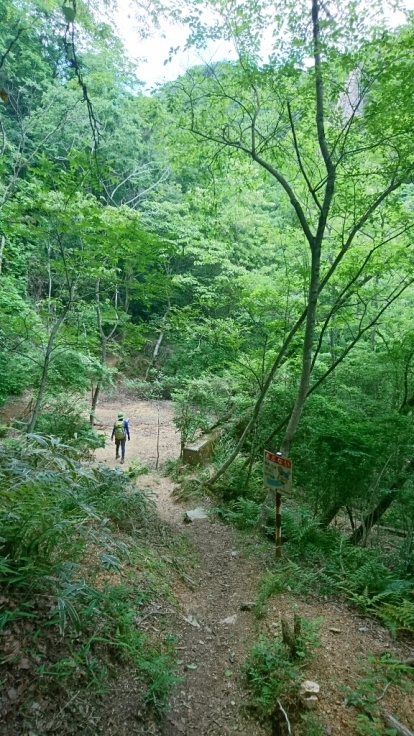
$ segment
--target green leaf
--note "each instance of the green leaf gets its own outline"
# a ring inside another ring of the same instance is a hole
[[[70,6],[62,5],[62,11],[66,21],[70,23],[74,22],[76,14],[75,10],[71,7]]]

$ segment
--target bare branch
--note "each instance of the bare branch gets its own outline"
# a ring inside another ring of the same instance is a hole
[[[352,349],[359,341],[367,331],[377,324],[380,318],[384,313],[399,297],[408,287],[414,283],[414,277],[400,287],[396,287],[393,294],[387,302],[369,323],[363,328],[360,324],[360,329],[349,344],[340,355],[314,384],[308,389],[307,398],[316,390],[347,356]],[[266,440],[265,444],[268,445],[289,421],[290,413],[284,417],[284,418],[271,433]]]
[[[9,44],[4,53],[0,58],[0,69],[2,68],[5,62],[7,57],[11,51],[13,47],[18,40],[20,36],[24,33],[26,29],[22,27],[19,27],[16,34],[12,39]],[[18,26],[18,23],[16,23],[16,26]]]
[[[135,195],[134,197],[123,204],[133,206],[138,202],[136,201],[143,198],[147,193],[155,188],[168,179],[171,170],[167,166],[162,173],[158,180],[144,190]]]
[[[302,207],[295,194],[291,186],[279,170],[259,156],[257,153],[249,152],[252,158],[271,174],[281,185],[287,194],[299,220],[302,229],[311,248],[314,246],[315,238],[311,231],[306,217]]]
[[[298,164],[303,176],[309,191],[313,199],[319,210],[323,209],[316,195],[315,190],[312,186],[304,167],[297,139],[295,126],[292,113],[290,102],[288,100],[287,104],[288,114],[291,127],[294,146],[295,151]]]
[[[320,49],[321,45],[320,38],[319,15],[319,0],[312,0],[312,21],[313,31],[314,53],[315,82],[316,90],[316,122],[318,139],[320,148],[325,164],[327,171],[328,177],[333,175],[335,169],[327,145],[324,122],[324,105],[323,82],[321,68],[321,60]]]
[[[414,283],[414,278],[411,278],[402,285],[396,288],[384,306],[379,311],[373,319],[364,327],[360,326],[356,335],[350,343],[344,350],[341,355],[337,358],[325,372],[310,388],[308,392],[308,396],[316,390],[320,385],[344,359],[355,345],[367,331],[377,324],[380,318],[388,308],[392,304],[396,301],[407,288]]]
[[[343,246],[323,278],[322,277],[320,288],[322,290],[335,271],[352,244],[355,237],[374,213],[393,191],[396,191],[403,183],[402,178],[396,181],[392,181],[389,185],[371,204],[364,213],[354,225],[349,234]]]

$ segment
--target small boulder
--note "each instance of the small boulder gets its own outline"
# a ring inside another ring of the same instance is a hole
[[[300,693],[304,706],[309,709],[314,709],[318,702],[318,696],[320,689],[319,683],[310,680],[306,680],[301,683]]]
[[[183,617],[186,622],[190,624],[194,627],[197,628],[201,628],[199,623],[195,617],[191,615],[186,616]]]
[[[208,515],[202,507],[197,508],[192,510],[186,511],[184,518],[184,523],[190,523],[194,521],[200,520],[204,520],[208,519]]]
[[[252,611],[255,607],[255,602],[250,601],[246,601],[241,603],[240,608],[241,611]]]
[[[233,615],[219,621],[220,624],[225,625],[231,625],[235,623],[237,619],[237,614],[233,614]]]
[[[319,693],[320,689],[320,685],[317,683],[313,681],[309,680],[305,680],[301,683],[300,690],[300,694],[303,695],[316,695]]]

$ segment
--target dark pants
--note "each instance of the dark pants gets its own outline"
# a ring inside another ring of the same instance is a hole
[[[125,450],[126,438],[122,439],[115,439],[116,455],[117,458],[119,455],[119,449],[121,445],[121,458],[124,459],[125,457]]]

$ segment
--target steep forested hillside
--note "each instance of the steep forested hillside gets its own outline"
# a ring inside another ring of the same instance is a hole
[[[95,466],[92,453],[106,441],[95,425],[102,394],[126,390],[137,399],[173,400],[181,446],[218,427],[212,464],[189,474],[178,459],[171,467],[186,497],[208,492],[221,519],[273,539],[275,523],[274,492],[263,491],[263,450],[279,451],[293,462],[293,493],[282,501],[285,554],[311,578],[316,593],[337,593],[385,621],[395,634],[414,631],[413,571],[414,243],[414,24],[409,12],[400,27],[391,26],[392,4],[318,2],[278,3],[227,2],[150,4],[149,13],[187,26],[190,46],[200,50],[223,38],[234,42],[235,58],[201,63],[147,94],[110,21],[113,10],[95,4],[0,0],[0,407],[9,406],[1,427],[0,510],[1,582],[12,605],[0,620],[6,634],[19,599],[21,618],[34,615],[34,596],[56,597],[53,622],[62,634],[70,623],[78,633],[96,608],[111,643],[132,616],[125,590],[122,617],[80,582],[77,568],[91,543],[104,555],[103,566],[116,568],[117,529],[131,516],[146,528],[155,521],[145,496],[132,492],[125,475]],[[152,691],[149,645],[120,638],[116,646],[130,648]],[[169,684],[154,686],[156,710],[165,707]],[[23,398],[26,411],[11,422],[14,401]],[[158,669],[162,670],[171,652],[160,647]],[[272,593],[291,580],[279,573]],[[83,589],[79,610],[69,599]]]

